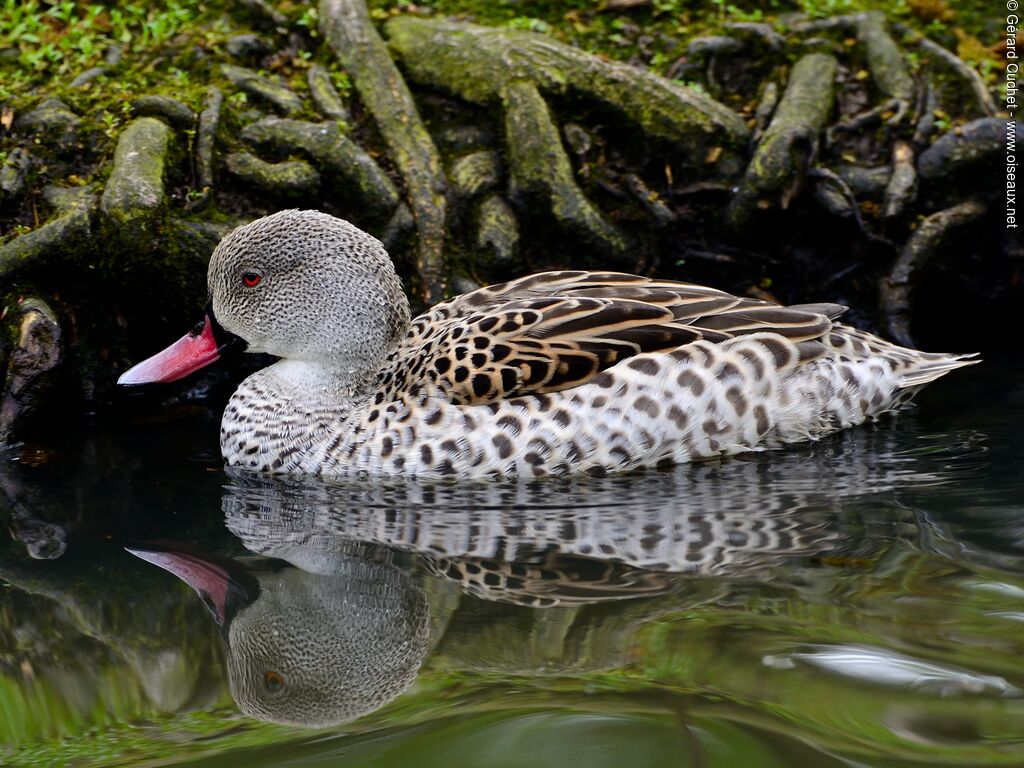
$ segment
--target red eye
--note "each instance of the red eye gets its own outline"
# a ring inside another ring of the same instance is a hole
[[[242,279],[245,286],[250,287],[254,287],[261,282],[262,276],[257,273],[251,272],[247,272],[242,275]]]

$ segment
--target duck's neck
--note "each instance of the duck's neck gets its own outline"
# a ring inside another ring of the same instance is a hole
[[[348,365],[287,359],[283,359],[260,372],[271,385],[285,397],[292,396],[307,402],[325,398],[329,402],[361,400],[372,387],[376,376],[376,370],[364,368],[356,369]]]

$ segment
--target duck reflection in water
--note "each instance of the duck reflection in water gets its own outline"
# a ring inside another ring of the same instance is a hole
[[[622,478],[472,484],[332,483],[310,478],[279,478],[233,469],[221,503],[227,527],[256,558],[230,560],[202,554],[186,546],[149,544],[133,552],[185,580],[204,598],[223,630],[231,691],[243,712],[263,720],[322,727],[354,719],[381,707],[408,688],[441,633],[447,662],[458,656],[459,669],[531,674],[614,668],[627,662],[629,639],[635,626],[704,601],[722,599],[736,581],[771,581],[775,587],[805,590],[822,578],[814,556],[858,557],[869,547],[858,499],[945,479],[917,458],[869,452],[870,462],[851,462],[838,442],[831,451],[821,446],[781,467],[762,461],[732,461]],[[573,655],[564,625],[554,648],[537,644],[548,623],[567,622],[589,655],[584,661]],[[482,609],[496,602],[524,607],[499,613]],[[597,611],[598,605],[625,601],[634,607]],[[499,643],[481,650],[481,632]],[[426,593],[435,604],[429,617]],[[587,615],[571,612],[590,605]]]
[[[226,643],[226,663],[231,693],[242,712],[258,719],[287,724],[322,727],[352,720],[384,705],[412,685],[426,651],[429,618],[425,596],[391,560],[391,554],[383,548],[339,541],[336,550],[303,560],[300,568],[279,560],[261,559],[247,562],[214,556],[180,543],[152,542],[130,548],[130,552],[176,575],[195,589],[214,615]]]

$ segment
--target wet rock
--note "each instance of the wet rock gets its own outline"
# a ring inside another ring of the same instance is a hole
[[[50,186],[44,190],[44,197],[58,210],[58,216],[36,230],[23,234],[0,246],[0,280],[5,279],[22,268],[45,266],[49,260],[86,247],[92,240],[92,216],[97,204],[97,197],[92,187],[62,188]]]
[[[516,262],[518,255],[520,233],[517,219],[512,209],[502,196],[493,193],[481,203],[478,213],[476,245],[482,254],[496,266],[511,266]]]
[[[230,173],[245,182],[278,196],[291,197],[309,194],[319,189],[320,177],[316,170],[307,162],[300,160],[287,161],[276,163],[267,162],[247,152],[228,154],[225,159],[226,167]]]
[[[77,139],[77,133],[81,123],[80,118],[69,109],[67,105],[57,99],[49,98],[44,100],[34,109],[19,116],[14,125],[16,131],[36,136],[45,141],[54,142],[62,149],[67,149],[74,145]]]
[[[271,52],[272,46],[268,41],[256,34],[250,33],[231,37],[226,43],[226,50],[232,56],[239,59],[254,60],[265,56]]]
[[[246,93],[270,104],[283,113],[288,114],[300,111],[302,107],[301,99],[294,93],[287,88],[264,77],[252,70],[228,64],[222,64],[221,70],[225,77]]]
[[[499,155],[493,151],[481,151],[465,155],[454,161],[449,170],[449,180],[452,191],[458,197],[465,199],[472,198],[497,186],[501,178],[501,169]]]
[[[267,117],[246,127],[241,135],[244,140],[254,145],[271,149],[286,154],[301,151],[307,154],[321,169],[337,175],[348,190],[375,215],[390,215],[399,202],[399,195],[394,185],[373,159],[360,147],[344,135],[336,122],[315,123],[284,118]]]
[[[61,329],[55,314],[44,301],[29,298],[21,303],[18,314],[17,339],[9,356],[0,411],[0,442],[9,442],[11,438],[34,414],[45,399],[53,383],[53,375],[61,360]]]
[[[113,170],[102,195],[100,207],[108,228],[126,243],[135,247],[148,244],[152,235],[152,226],[156,217],[167,206],[163,182],[171,134],[169,128],[163,121],[150,117],[141,117],[130,123],[120,135],[115,153]]]
[[[5,203],[19,199],[25,191],[28,172],[31,167],[31,156],[25,149],[18,147],[10,152],[0,171],[0,201]]]
[[[190,129],[194,126],[196,117],[195,113],[183,103],[173,98],[165,96],[143,96],[132,101],[131,106],[133,113],[139,116],[162,117],[174,127],[181,130]]]
[[[590,202],[576,183],[574,174],[547,106],[535,85],[527,81],[517,81],[509,85],[505,93],[505,121],[510,177],[510,197],[519,206],[527,210],[538,204],[549,209],[562,227],[584,239],[587,243],[607,253],[622,253],[627,247],[625,238]]]
[[[349,121],[349,115],[332,81],[330,73],[323,67],[319,65],[313,65],[308,71],[308,83],[311,96],[318,110],[325,116],[336,120]]]

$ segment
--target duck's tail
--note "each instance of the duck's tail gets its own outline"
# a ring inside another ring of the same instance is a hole
[[[955,369],[980,363],[981,359],[976,359],[978,353],[958,354],[925,353],[921,355],[920,363],[902,374],[899,381],[899,387],[905,389],[923,386],[937,379]]]

